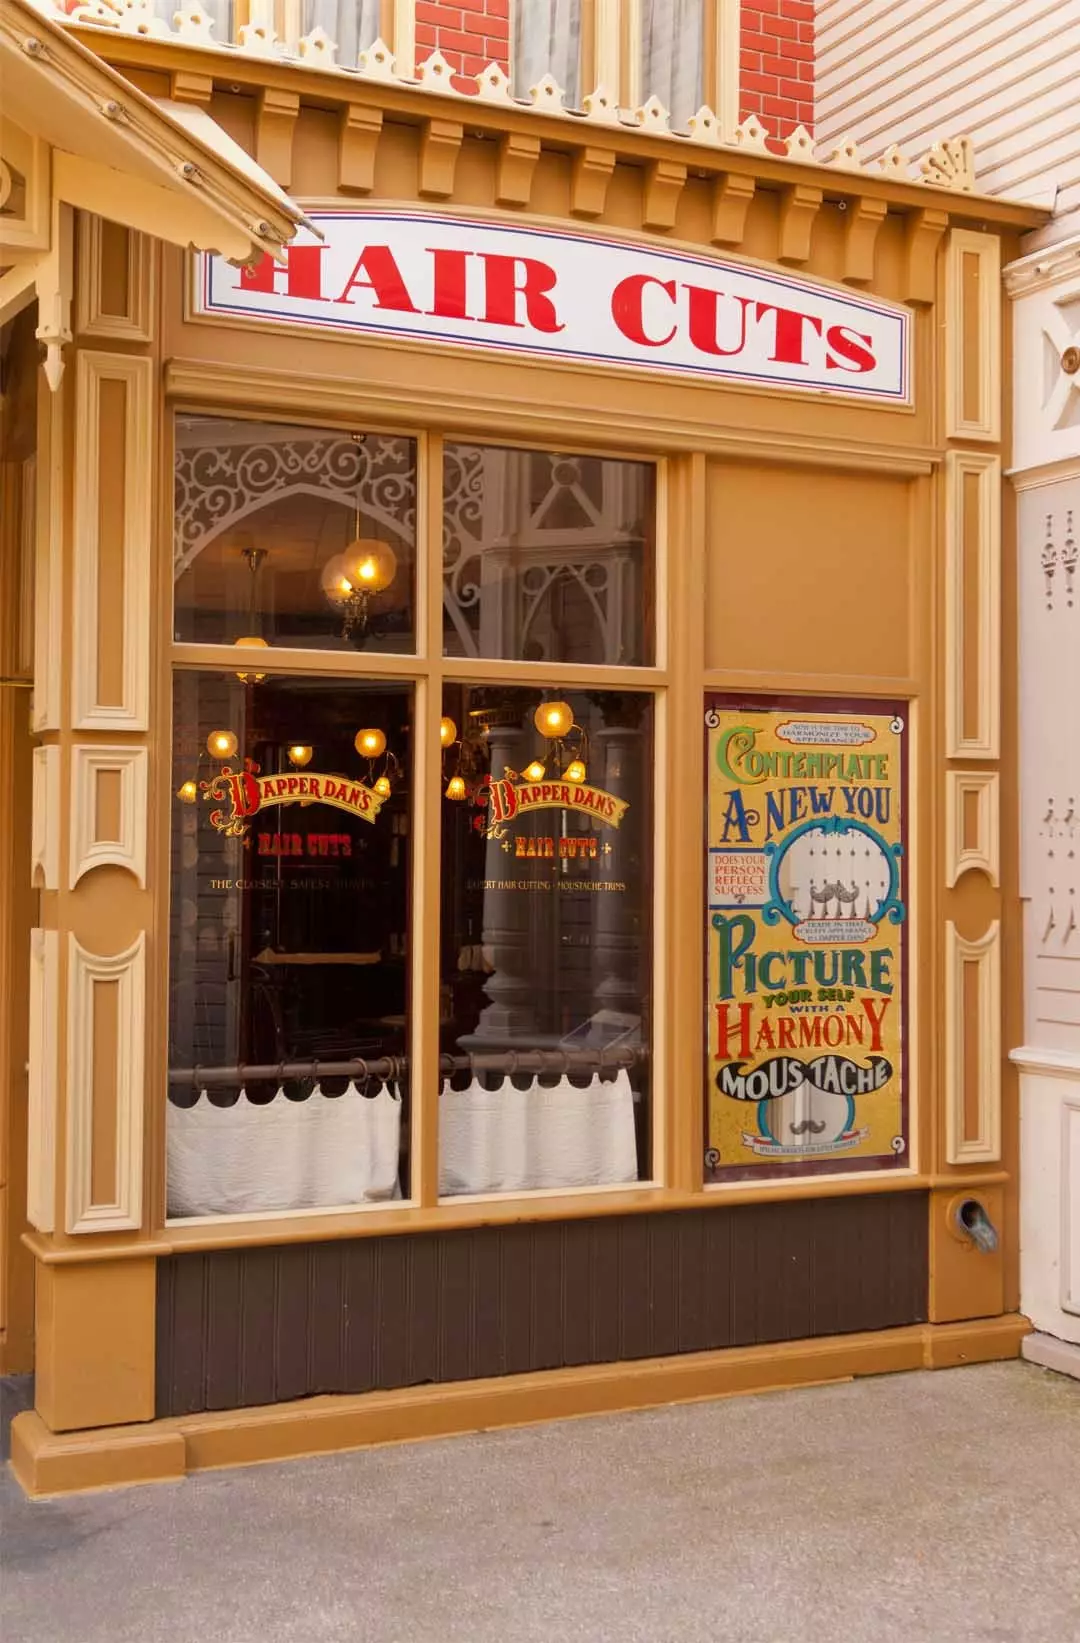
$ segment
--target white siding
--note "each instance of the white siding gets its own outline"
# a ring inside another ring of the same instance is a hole
[[[979,190],[1049,204],[1056,184],[1058,212],[1080,205],[1080,0],[817,0],[816,131],[826,149],[841,136],[852,134],[864,156],[875,156],[895,141],[910,159],[920,157],[936,138],[966,134],[973,138]]]

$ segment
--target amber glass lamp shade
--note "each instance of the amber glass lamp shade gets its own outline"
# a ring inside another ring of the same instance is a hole
[[[453,745],[457,738],[457,728],[453,719],[445,715],[440,721],[439,733],[441,746],[445,749]]]
[[[301,768],[306,767],[310,762],[313,756],[313,747],[305,744],[293,744],[288,747],[287,754],[290,762],[295,766]]]
[[[374,784],[374,789],[375,793],[384,798],[391,794],[391,784],[389,779],[384,775],[378,778]]]
[[[246,635],[238,637],[233,641],[235,646],[239,648],[260,649],[268,649],[268,642],[263,637],[256,635]],[[261,683],[266,677],[265,673],[259,672],[237,672],[237,678],[244,682]]]
[[[238,737],[230,730],[219,729],[211,732],[208,737],[206,745],[208,751],[213,758],[222,760],[233,756],[238,750]]]
[[[355,749],[362,757],[371,758],[377,758],[383,753],[386,747],[386,736],[380,729],[366,728],[359,731],[354,740]]]
[[[542,781],[547,772],[544,764],[537,760],[533,760],[525,769],[524,774],[527,779],[533,782],[537,782]]]
[[[567,766],[564,774],[568,780],[579,783],[584,782],[586,778],[586,765],[579,759],[573,759]]]
[[[450,800],[458,801],[466,799],[467,791],[465,781],[460,775],[453,775],[449,781],[445,793],[445,797]]]
[[[393,582],[397,567],[396,555],[388,545],[376,539],[356,538],[348,545],[342,555],[344,576],[356,591],[374,594],[384,591]]]
[[[545,737],[551,739],[561,738],[568,734],[574,723],[572,710],[568,703],[556,700],[541,703],[534,713],[534,723],[537,730]]]
[[[197,796],[197,787],[194,779],[185,780],[177,791],[177,796],[184,804],[192,804],[196,802]]]

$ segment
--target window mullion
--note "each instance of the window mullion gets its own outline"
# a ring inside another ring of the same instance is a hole
[[[440,1021],[440,950],[442,757],[439,736],[443,691],[442,675],[438,660],[442,645],[443,441],[433,433],[422,438],[418,461],[417,580],[418,651],[429,663],[416,687],[414,729],[415,736],[411,921],[410,925],[411,1025],[410,1068],[412,1197],[422,1205],[434,1205],[438,1196],[438,1129]]]

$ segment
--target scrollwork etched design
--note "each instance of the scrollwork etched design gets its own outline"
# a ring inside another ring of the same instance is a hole
[[[348,507],[356,507],[406,540],[414,535],[416,518],[416,481],[413,445],[409,439],[379,436],[305,435],[277,438],[264,428],[263,437],[248,444],[178,445],[175,469],[174,575],[177,580],[213,540],[265,506],[299,492],[333,499]]]

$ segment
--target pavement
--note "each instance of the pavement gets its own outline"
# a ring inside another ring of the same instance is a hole
[[[1017,1362],[875,1379],[194,1476],[180,1483],[29,1503],[8,1473],[0,1479],[0,1635],[6,1643],[514,1643],[956,1643],[1071,1643],[1080,1637],[1080,1382]]]

